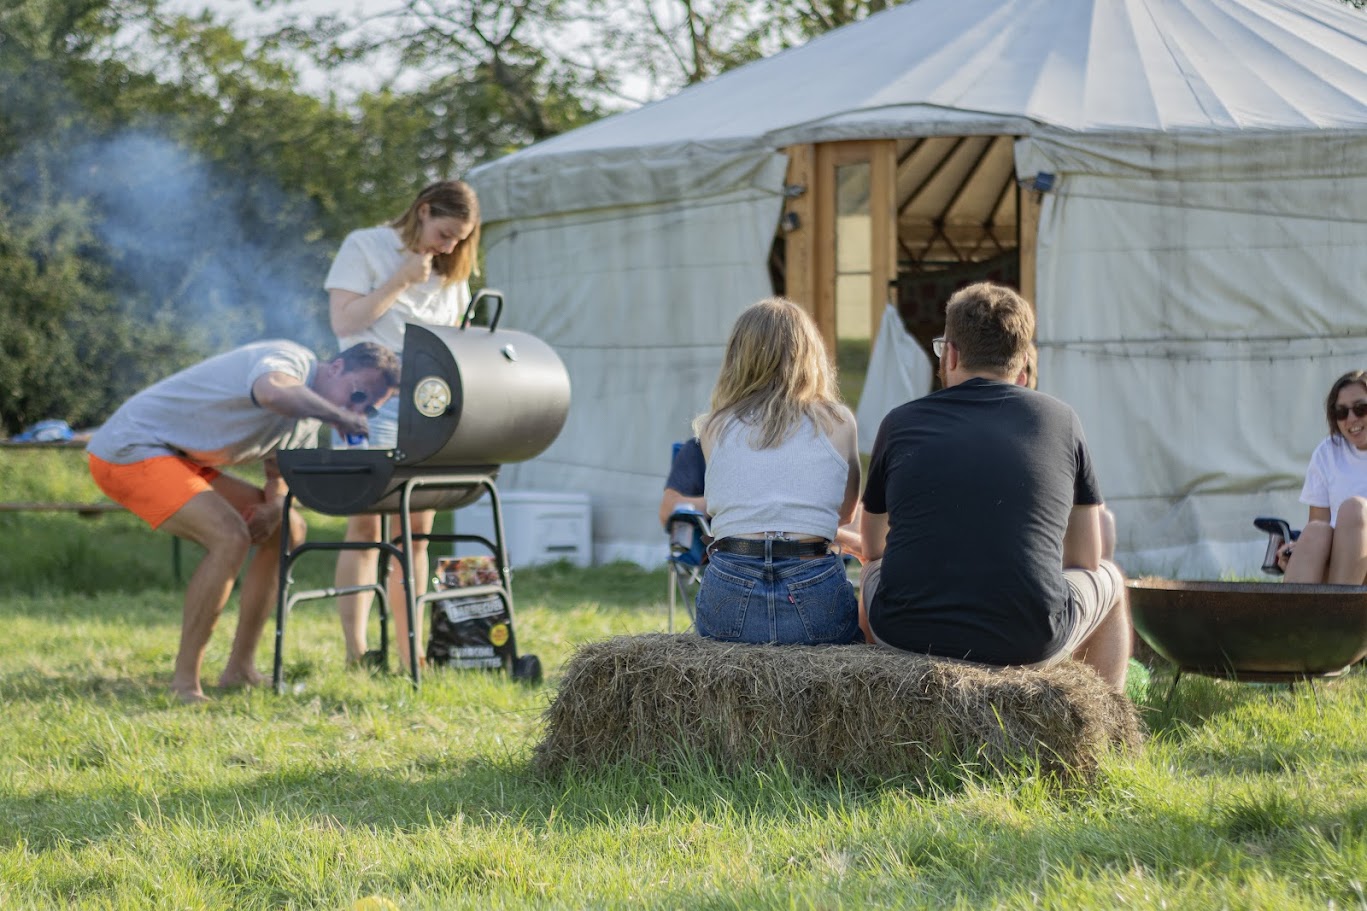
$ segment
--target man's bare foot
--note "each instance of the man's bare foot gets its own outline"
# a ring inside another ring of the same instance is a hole
[[[198,685],[191,687],[182,687],[173,683],[171,689],[182,704],[198,704],[207,703],[211,701],[209,697],[205,696]]]
[[[245,670],[225,669],[218,681],[219,688],[229,688],[252,687],[265,685],[269,679],[252,668]]]

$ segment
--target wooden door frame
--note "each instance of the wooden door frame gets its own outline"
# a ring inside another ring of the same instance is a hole
[[[834,353],[836,337],[835,292],[835,176],[838,166],[869,163],[871,238],[869,294],[871,337],[877,334],[885,305],[891,298],[890,284],[897,279],[896,240],[896,140],[860,140],[791,146],[785,150],[790,158],[786,182],[789,189],[785,205],[785,279],[787,294],[812,314],[830,352]]]

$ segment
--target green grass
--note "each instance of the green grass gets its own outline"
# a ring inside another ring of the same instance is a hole
[[[180,707],[166,692],[181,610],[163,540],[122,515],[95,520],[21,514],[0,521],[0,894],[0,908],[348,908],[365,896],[383,896],[403,909],[544,907],[775,908],[1367,908],[1367,673],[1292,691],[1186,677],[1165,710],[1170,674],[1158,669],[1144,706],[1151,737],[1141,756],[1108,760],[1093,786],[1066,791],[1022,769],[1010,776],[937,782],[813,781],[779,768],[724,775],[699,763],[680,771],[627,767],[543,779],[528,760],[562,664],[578,643],[614,634],[664,629],[664,576],[626,567],[522,569],[514,578],[519,644],[547,663],[549,685],[532,689],[493,675],[432,672],[416,694],[402,678],[346,670],[329,604],[302,604],[289,627],[286,646],[291,693],[220,692],[208,707]],[[231,606],[209,648],[209,680],[221,668],[235,616]],[[322,554],[299,576],[326,582],[331,562]],[[317,520],[321,534],[337,534],[337,523]],[[260,665],[269,661],[269,629]]]
[[[867,339],[839,339],[837,343],[836,361],[842,398],[852,411],[857,410],[865,382],[871,354],[871,341]]]

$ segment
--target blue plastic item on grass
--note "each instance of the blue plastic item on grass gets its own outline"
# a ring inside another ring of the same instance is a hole
[[[28,427],[21,433],[12,438],[12,442],[57,442],[71,440],[75,433],[66,421],[53,419],[40,421]]]

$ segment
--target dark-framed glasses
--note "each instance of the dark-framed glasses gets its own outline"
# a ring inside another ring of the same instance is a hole
[[[938,358],[942,358],[947,340],[944,336],[932,338],[932,347],[934,355]]]
[[[368,402],[370,398],[370,394],[366,391],[355,387],[349,397],[350,404],[359,405]],[[377,409],[373,406],[368,405],[364,410],[365,417],[374,417],[377,413]]]
[[[1354,402],[1351,406],[1337,405],[1334,407],[1333,412],[1336,421],[1343,421],[1348,419],[1350,413],[1357,418],[1362,418],[1367,417],[1367,401]]]

